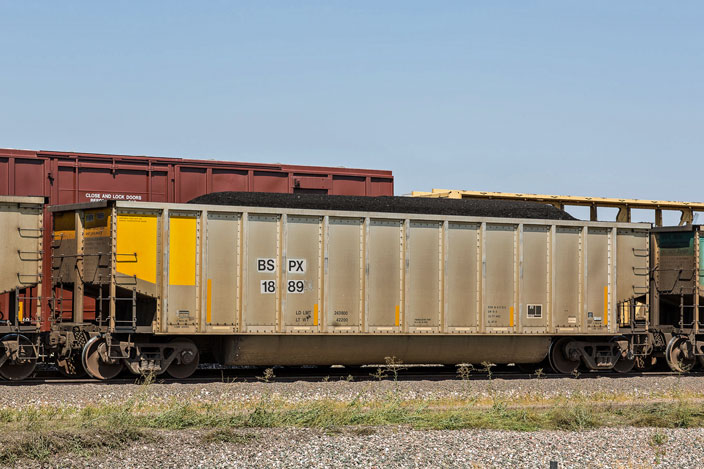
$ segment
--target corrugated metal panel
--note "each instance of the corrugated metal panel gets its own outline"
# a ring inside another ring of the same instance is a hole
[[[648,225],[554,220],[503,219],[450,216],[390,214],[218,206],[139,203],[117,203],[118,220],[121,212],[152,211],[171,221],[157,224],[165,230],[161,237],[171,243],[159,249],[157,257],[168,259],[165,274],[170,280],[168,288],[158,290],[169,312],[161,332],[176,333],[203,331],[211,333],[280,334],[342,333],[347,334],[472,334],[604,334],[617,332],[616,303],[643,294],[649,278],[639,274],[648,242]],[[174,222],[192,216],[186,229]],[[183,274],[186,257],[188,281],[178,280]],[[214,292],[228,292],[216,300]]]

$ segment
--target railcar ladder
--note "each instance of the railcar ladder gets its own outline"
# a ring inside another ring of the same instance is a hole
[[[135,332],[137,325],[137,289],[136,291],[137,280],[136,276],[130,276],[115,274],[114,285],[123,287],[127,286],[131,286],[131,295],[127,297],[120,297],[116,296],[109,299],[112,301],[119,302],[131,302],[131,317],[127,319],[119,319],[116,317],[112,318],[113,322],[112,332]],[[117,316],[117,310],[114,315]]]
[[[14,300],[14,318],[13,325],[16,332],[22,332],[35,331],[39,326],[40,320],[39,316],[32,319],[31,312],[26,310],[25,306],[28,302],[31,308],[32,301],[41,302],[42,296],[28,296],[26,288],[24,295],[21,295],[19,288],[15,288]]]
[[[619,328],[630,328],[629,339],[629,343],[630,353],[635,357],[645,357],[651,353],[653,346],[647,333],[649,328],[649,312],[648,305],[641,302],[636,302],[634,298],[619,302],[617,306],[619,314]]]

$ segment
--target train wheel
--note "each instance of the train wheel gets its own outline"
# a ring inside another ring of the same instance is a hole
[[[189,377],[197,370],[199,363],[199,352],[197,346],[190,339],[176,338],[169,343],[180,346],[181,350],[173,361],[166,370],[169,375],[176,379],[184,379]]]
[[[565,354],[565,347],[573,340],[567,337],[563,337],[552,342],[549,352],[549,361],[550,365],[555,372],[561,374],[572,374],[579,366],[582,360],[569,357]]]
[[[621,349],[621,354],[613,366],[612,370],[618,373],[627,373],[631,371],[636,364],[636,357],[629,358],[631,359],[626,358],[626,354],[623,352],[628,352]],[[619,342],[627,341],[627,339],[623,336],[619,336],[610,340],[611,343],[616,343],[617,346]]]
[[[633,370],[636,361],[635,358],[628,359],[624,357],[620,357],[616,362],[613,367],[613,371],[620,373],[628,373]]]
[[[36,367],[37,361],[37,350],[33,343],[24,335],[13,334],[9,334],[0,339],[0,344],[7,342],[17,342],[18,346],[17,350],[11,353],[11,357],[0,366],[0,376],[8,380],[17,381],[25,379],[33,373]]]
[[[85,346],[82,353],[82,363],[84,368],[88,375],[96,379],[103,380],[108,380],[114,378],[122,371],[123,367],[121,360],[117,360],[113,362],[106,359],[108,353],[106,340],[99,336],[96,336],[88,341]]]
[[[667,346],[665,354],[668,365],[672,371],[680,373],[687,373],[694,367],[696,360],[695,356],[691,353],[689,341],[684,337],[678,337],[676,336],[671,339]]]

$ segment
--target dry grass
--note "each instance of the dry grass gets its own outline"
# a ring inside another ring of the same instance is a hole
[[[360,434],[374,432],[375,427],[389,425],[421,429],[496,429],[526,431],[563,429],[578,431],[592,428],[628,426],[661,428],[704,427],[704,409],[699,398],[692,399],[676,389],[654,400],[634,402],[580,395],[563,396],[546,399],[507,400],[496,393],[485,396],[466,395],[456,399],[402,400],[397,392],[391,392],[382,398],[357,397],[348,402],[326,399],[292,403],[267,394],[257,401],[239,402],[203,402],[196,397],[190,400],[150,401],[143,392],[127,402],[116,404],[102,403],[79,408],[68,405],[0,409],[0,463],[12,464],[24,459],[43,461],[55,455],[70,454],[87,454],[124,447],[134,442],[156,438],[154,430],[204,429],[203,442],[211,444],[247,444],[256,438],[246,430],[252,428],[300,427],[315,428],[334,433],[341,432]],[[660,447],[663,441],[654,438],[652,445]]]
[[[624,426],[676,428],[704,426],[704,408],[699,402],[680,399],[657,402],[624,403],[596,402],[584,397],[554,399],[550,405],[517,405],[496,397],[489,405],[479,405],[470,401],[401,401],[391,395],[384,399],[346,402],[324,399],[299,403],[291,403],[267,396],[255,402],[237,403],[202,403],[195,399],[190,402],[173,400],[155,404],[147,404],[136,399],[122,404],[97,404],[82,408],[45,406],[18,410],[4,409],[0,412],[0,426],[6,429],[75,427],[84,429],[95,428],[146,429],[239,428],[303,427],[320,428],[353,425],[409,425],[415,428],[509,428],[519,430],[531,430],[567,428],[572,429]]]
[[[153,440],[154,436],[134,427],[114,429],[104,428],[56,428],[34,431],[18,430],[11,432],[3,432],[3,436],[0,442],[0,464],[15,464],[19,461],[26,459],[45,461],[55,455],[68,454],[82,455],[86,456],[96,454],[104,450],[120,448],[135,441],[148,439]]]

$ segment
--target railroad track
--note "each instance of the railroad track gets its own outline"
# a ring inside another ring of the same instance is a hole
[[[265,368],[200,369],[192,376],[185,379],[174,379],[165,374],[154,377],[154,383],[173,384],[178,383],[203,384],[217,382],[229,383],[236,382],[273,382],[282,383],[300,381],[314,382],[359,381],[376,381],[380,379],[375,366],[346,368],[307,368],[293,367],[273,369],[274,376],[265,377]],[[677,376],[677,373],[669,371],[641,371],[620,374],[608,371],[604,372],[584,372],[574,377],[550,373],[546,373],[539,376],[519,371],[513,367],[502,367],[506,369],[492,371],[491,376],[485,371],[475,369],[467,379],[474,381],[486,381],[492,379],[514,380],[537,379],[591,379],[600,378],[623,379],[637,376],[650,377]],[[49,370],[41,370],[34,377],[18,382],[0,381],[0,386],[26,386],[50,384],[63,385],[97,384],[107,386],[118,384],[140,384],[144,382],[144,378],[125,373],[109,381],[102,381],[89,378],[67,378]],[[399,371],[397,380],[402,381],[429,381],[460,380],[455,367],[429,366],[415,366]],[[704,376],[704,372],[693,372],[683,376]],[[387,372],[383,380],[392,380],[392,376]]]

